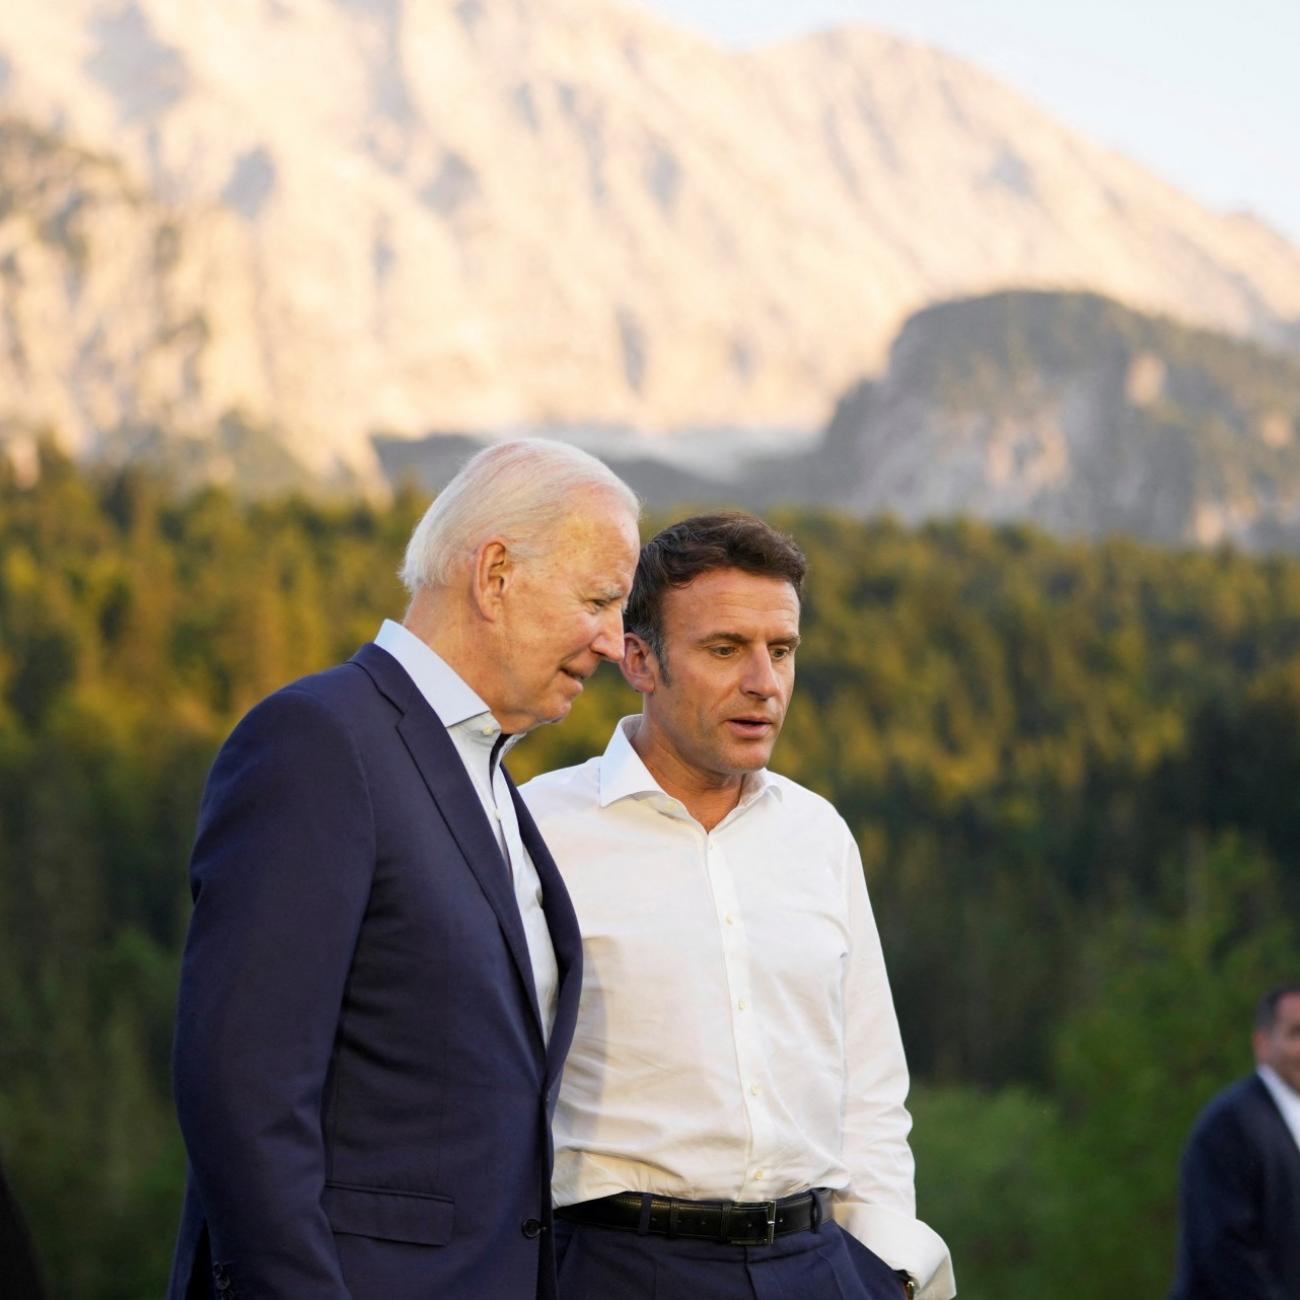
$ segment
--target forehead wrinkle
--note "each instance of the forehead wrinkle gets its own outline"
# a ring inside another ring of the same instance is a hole
[[[661,612],[664,631],[669,637],[679,636],[688,644],[704,645],[709,639],[743,645],[760,641],[768,644],[789,642],[797,635],[799,620],[799,603],[788,583],[780,584],[790,597],[774,600],[767,585],[778,580],[742,575],[742,581],[716,582],[714,572],[702,575],[684,586],[671,588],[665,592]],[[728,620],[725,624],[713,623],[710,632],[695,633],[704,618]],[[764,584],[756,592],[754,584]]]

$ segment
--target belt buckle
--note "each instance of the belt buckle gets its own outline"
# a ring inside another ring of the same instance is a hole
[[[727,1237],[728,1242],[733,1245],[756,1246],[770,1246],[774,1244],[777,1208],[775,1199],[763,1202],[736,1203],[724,1208],[724,1233],[726,1218],[733,1212],[737,1211],[741,1212],[760,1211],[765,1215],[765,1225],[762,1234],[756,1237]]]

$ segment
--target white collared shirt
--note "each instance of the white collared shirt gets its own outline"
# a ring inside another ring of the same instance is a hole
[[[1290,1087],[1272,1067],[1266,1064],[1262,1064],[1257,1067],[1257,1073],[1269,1091],[1296,1143],[1300,1148],[1300,1094]]]
[[[532,780],[521,790],[563,874],[579,918],[584,943],[584,980],[579,1017],[555,1116],[554,1198],[559,1207],[629,1189],[692,1199],[769,1200],[813,1187],[834,1188],[834,1218],[896,1269],[905,1269],[922,1283],[925,1300],[946,1300],[955,1290],[949,1253],[941,1238],[915,1217],[913,1161],[908,1143],[907,1068],[859,854],[848,827],[824,798],[766,770],[746,777],[738,806],[709,832],[658,786],[627,738],[638,719],[626,718],[617,726],[603,757]]]
[[[558,970],[549,929],[542,907],[542,888],[534,865],[522,841],[516,812],[499,762],[520,737],[511,735],[497,748],[502,729],[484,702],[435,651],[401,624],[386,619],[374,641],[398,661],[443,723],[469,775],[504,855],[503,869],[508,864],[526,938],[545,1039],[549,1040],[555,1010]]]

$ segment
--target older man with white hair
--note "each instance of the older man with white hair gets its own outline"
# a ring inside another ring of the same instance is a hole
[[[499,762],[515,739],[539,723],[561,720],[601,660],[623,654],[621,614],[637,560],[637,499],[601,462],[565,444],[524,441],[497,445],[477,455],[433,503],[413,534],[401,574],[412,596],[402,623],[389,622],[347,663],[288,685],[252,709],[224,745],[208,778],[191,865],[194,910],[182,968],[174,1058],[175,1092],[191,1168],[169,1296],[313,1300],[545,1300],[554,1295],[550,1120],[579,1002],[581,946],[573,910],[547,849]]]

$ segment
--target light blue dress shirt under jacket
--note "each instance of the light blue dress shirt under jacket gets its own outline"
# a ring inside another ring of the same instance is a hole
[[[498,760],[522,737],[511,735],[493,755],[502,729],[486,704],[438,654],[403,625],[385,619],[374,642],[398,661],[443,723],[469,775],[510,870],[514,891],[523,923],[546,1040],[553,1024],[558,975],[553,946],[542,906],[542,888],[534,865],[522,842],[516,812]]]

